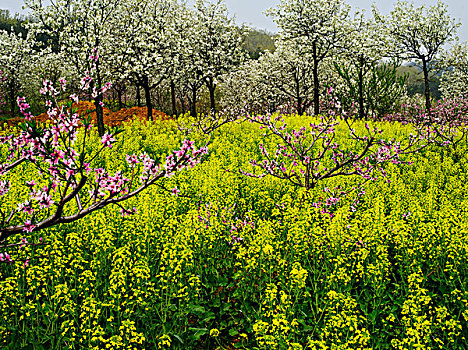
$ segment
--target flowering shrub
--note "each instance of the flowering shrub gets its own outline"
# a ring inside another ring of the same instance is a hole
[[[100,138],[100,147],[89,148],[89,143],[94,143],[96,137],[89,117],[80,118],[70,102],[60,105],[56,97],[66,89],[66,81],[62,79],[58,90],[46,79],[40,93],[49,97],[46,103],[49,107],[48,114],[51,122],[50,126],[41,126],[28,111],[29,106],[23,98],[18,98],[18,105],[25,118],[25,122],[20,125],[19,135],[12,134],[2,137],[2,143],[9,145],[6,160],[1,166],[0,174],[5,178],[8,172],[26,163],[35,167],[37,173],[33,178],[24,182],[29,192],[27,196],[12,206],[4,202],[0,208],[1,223],[0,228],[0,241],[19,233],[29,233],[61,223],[70,223],[110,204],[119,205],[122,215],[134,213],[134,209],[124,208],[121,203],[139,193],[162,178],[171,176],[176,172],[188,167],[194,167],[208,151],[206,147],[196,149],[193,141],[185,139],[180,149],[174,151],[166,157],[164,162],[157,162],[146,153],[127,155],[127,168],[111,173],[108,168],[96,166],[106,148],[112,148],[120,129],[109,130]],[[0,194],[4,199],[10,190],[11,182],[6,178],[0,182]],[[88,89],[92,78],[88,75],[82,79],[83,88]],[[98,91],[94,88],[93,95],[104,93],[111,85],[106,84]],[[68,204],[74,200],[77,208],[71,212]],[[77,96],[70,96],[76,104],[78,100]]]
[[[434,104],[428,112],[419,103],[414,103],[402,106],[402,111],[398,113],[385,116],[385,120],[405,124],[411,124],[417,130],[421,132],[429,143],[448,149],[448,151],[456,160],[461,157],[460,152],[463,153],[463,148],[466,143],[468,132],[468,99],[461,97],[452,97],[454,98],[441,100]]]
[[[349,131],[349,137],[346,144],[340,144],[339,133],[344,133],[344,129],[338,129],[341,120],[331,111],[330,116],[311,120],[308,125],[296,129],[289,127],[285,118],[281,115],[247,116],[247,120],[253,123],[259,124],[261,129],[266,129],[263,138],[273,138],[279,142],[270,150],[262,143],[258,144],[263,159],[259,161],[252,159],[249,163],[254,167],[260,168],[263,173],[257,174],[240,169],[241,173],[247,176],[259,178],[269,175],[288,181],[299,187],[305,188],[307,194],[319,184],[330,178],[345,176],[356,176],[362,180],[350,190],[338,185],[333,191],[325,187],[324,191],[327,198],[316,201],[311,205],[322,208],[322,212],[334,215],[326,208],[335,207],[341,197],[359,188],[358,194],[359,198],[363,193],[362,185],[369,181],[377,181],[380,175],[387,176],[384,166],[390,162],[397,164],[402,163],[399,155],[418,150],[424,138],[410,135],[404,140],[386,139],[382,137],[383,130],[374,125],[366,123],[360,133],[356,132],[347,119],[342,119]],[[360,202],[356,200],[353,207]]]
[[[411,123],[418,124],[424,124],[448,126],[454,127],[461,126],[467,122],[468,112],[468,100],[461,97],[455,97],[451,99],[447,98],[436,102],[428,112],[418,103],[403,104],[401,112],[387,115],[383,120],[390,121],[396,121],[405,124]]]

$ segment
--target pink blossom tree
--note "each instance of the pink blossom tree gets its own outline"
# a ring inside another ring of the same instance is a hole
[[[357,132],[351,123],[351,119],[337,115],[336,109],[340,107],[330,88],[329,94],[331,110],[325,115],[310,120],[309,125],[296,129],[290,127],[282,114],[272,115],[247,116],[247,120],[258,125],[265,131],[264,138],[274,138],[277,146],[269,149],[263,143],[259,144],[261,159],[252,159],[250,163],[258,172],[250,172],[240,169],[241,173],[247,176],[258,178],[272,176],[289,182],[298,187],[306,189],[306,196],[315,188],[326,180],[337,177],[358,177],[360,181],[358,185],[348,189],[338,187],[332,190],[324,188],[328,198],[314,202],[314,206],[322,208],[322,212],[332,215],[328,209],[338,203],[341,198],[354,191],[360,196],[365,193],[362,186],[369,181],[375,181],[381,176],[386,177],[385,165],[390,162],[396,164],[405,163],[401,155],[418,151],[434,141],[435,135],[431,126],[420,124],[415,126],[415,131],[404,140],[386,139],[382,137],[383,131],[375,124],[364,123],[364,131]],[[339,135],[339,123],[346,124],[344,129],[349,131],[348,141],[342,142],[346,139]],[[359,202],[355,201],[354,206]]]
[[[57,97],[66,90],[66,80],[60,80],[60,87],[55,88],[51,82],[44,80],[44,85],[40,92],[47,97],[48,115],[51,122],[50,126],[41,126],[28,111],[29,106],[23,98],[18,98],[18,105],[25,118],[18,134],[3,136],[0,141],[8,150],[0,167],[0,239],[3,243],[9,237],[16,234],[26,234],[62,223],[70,223],[111,204],[118,206],[123,216],[133,214],[136,208],[126,208],[123,203],[128,199],[137,195],[163,178],[167,178],[184,169],[193,167],[202,161],[202,157],[207,153],[207,144],[197,149],[193,141],[185,139],[179,149],[175,150],[161,162],[154,160],[147,153],[126,155],[127,171],[122,170],[112,173],[104,167],[95,167],[93,163],[116,142],[115,136],[122,130],[107,131],[100,139],[99,147],[88,147],[92,138],[96,137],[90,117],[79,117],[71,101],[78,102],[78,98],[72,95],[70,100],[65,104],[59,104]],[[24,183],[28,190],[28,195],[13,206],[9,205],[11,198],[7,199],[13,183],[9,175],[15,171],[23,171],[27,174],[35,168],[32,179],[25,179]],[[83,88],[91,87],[92,77],[88,75],[82,80]],[[106,83],[96,94],[102,94],[111,86]],[[178,189],[173,189],[172,193],[178,195]],[[0,259],[6,261],[6,256],[2,255]]]
[[[427,131],[425,137],[433,144],[437,146],[446,148],[457,162],[460,157],[460,146],[467,141],[468,135],[468,99],[464,96],[443,99],[432,105],[429,110],[417,103],[407,104],[403,105],[400,112],[385,116],[387,121],[396,122],[413,125],[417,129],[424,129]]]

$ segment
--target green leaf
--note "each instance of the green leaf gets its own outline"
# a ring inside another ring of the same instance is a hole
[[[204,307],[200,305],[192,305],[189,309],[190,313],[197,314],[204,314],[206,311]]]
[[[178,340],[180,340],[178,341],[182,344],[184,344],[184,343],[180,336],[175,334],[173,334],[174,337]]]
[[[194,335],[192,336],[196,339],[194,340],[199,340],[202,336],[206,335],[209,332],[207,328],[194,328],[190,327],[189,330],[195,331]]]

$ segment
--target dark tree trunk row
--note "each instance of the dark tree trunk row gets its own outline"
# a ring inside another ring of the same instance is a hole
[[[212,77],[209,77],[206,82],[207,87],[209,91],[210,97],[210,108],[212,113],[216,113],[216,108],[215,95],[216,83],[215,85]]]
[[[141,107],[141,100],[140,85],[138,84],[136,84],[136,98],[137,106],[140,107]]]
[[[177,114],[176,99],[175,84],[173,80],[172,79],[170,84],[171,92],[171,96],[172,108],[172,112],[174,117],[177,117]]]
[[[16,101],[15,97],[16,93],[13,82],[10,82],[9,86],[10,98],[10,108],[11,116],[14,117],[15,117],[15,113]]]
[[[359,98],[359,117],[362,121],[366,116],[365,117],[364,102],[364,78],[363,74],[364,64],[364,59],[361,57],[359,60],[360,62],[358,74],[358,90]]]
[[[197,89],[194,85],[192,88],[192,94],[191,109],[191,113],[192,117],[198,118],[197,111],[196,103],[197,99]]]

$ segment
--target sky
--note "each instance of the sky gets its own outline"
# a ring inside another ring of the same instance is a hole
[[[275,6],[280,3],[280,0],[226,0],[227,7],[231,15],[235,17],[238,23],[245,23],[259,29],[264,29],[270,32],[276,32],[277,28],[271,18],[265,16],[263,12],[267,9]],[[446,0],[444,1],[448,6],[449,12],[451,16],[463,24],[459,29],[458,34],[460,41],[468,41],[468,0]],[[379,0],[375,1],[369,0],[347,0],[346,2],[354,8],[365,9],[370,15],[372,3],[376,3],[378,9],[385,14],[389,13],[393,6],[393,2],[386,0]],[[17,12],[26,13],[22,10],[23,0],[0,0],[0,8],[8,9],[13,13]],[[437,3],[437,0],[414,0],[415,5],[433,5]],[[193,3],[195,0],[188,0],[189,3]]]

